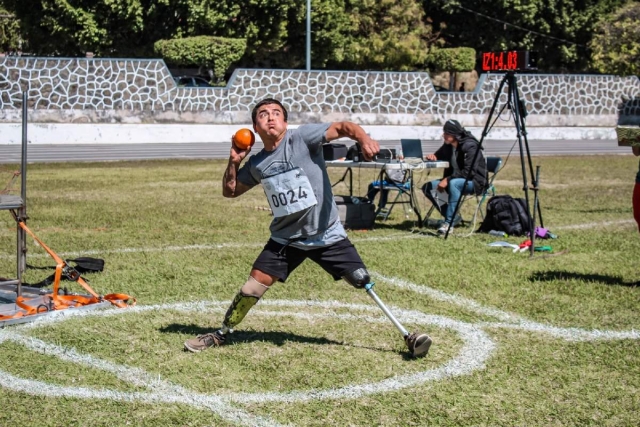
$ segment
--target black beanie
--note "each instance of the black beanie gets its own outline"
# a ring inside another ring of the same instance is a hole
[[[462,136],[466,133],[464,127],[456,120],[450,119],[445,122],[445,123],[443,127],[443,132],[457,137]]]

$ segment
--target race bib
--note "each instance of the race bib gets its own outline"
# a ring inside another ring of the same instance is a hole
[[[303,174],[302,169],[297,168],[290,171],[273,176],[262,180],[262,184],[273,214],[275,218],[286,216],[303,210],[317,204],[317,200],[307,176]]]

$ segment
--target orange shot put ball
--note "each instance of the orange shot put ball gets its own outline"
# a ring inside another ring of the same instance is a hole
[[[242,128],[235,133],[234,138],[234,142],[237,147],[243,150],[250,148],[254,144],[255,140],[255,135],[250,129],[246,128]]]

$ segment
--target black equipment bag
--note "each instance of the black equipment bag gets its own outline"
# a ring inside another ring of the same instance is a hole
[[[104,265],[105,263],[103,259],[88,257],[78,257],[80,258],[64,260],[76,271],[81,274],[85,273],[100,272],[104,271]],[[55,277],[55,273],[40,282],[33,284],[24,283],[27,286],[38,288],[47,287],[54,283]],[[57,267],[38,267],[27,265],[27,268],[36,269],[45,269],[47,270],[54,269]],[[64,280],[73,280],[63,274],[61,278]],[[75,266],[70,263],[73,262]]]
[[[347,152],[348,152],[347,148],[345,144],[335,143],[328,144],[323,144],[323,155],[325,160],[337,160],[342,159],[347,157]]]
[[[380,147],[380,152],[374,156],[373,162],[374,161],[379,162],[384,162],[388,160],[391,160],[396,158],[396,151],[394,148],[390,149],[385,147]]]
[[[67,260],[76,263],[75,269],[80,273],[91,272],[102,272],[104,269],[104,265],[105,263],[103,259],[99,259],[90,257],[80,257],[75,259],[71,259]]]
[[[518,236],[526,235],[530,230],[531,219],[526,207],[526,201],[522,198],[515,199],[508,195],[493,196],[487,203],[485,218],[478,231],[483,232],[488,232],[492,230],[503,231],[509,235]]]
[[[375,205],[366,198],[365,197],[347,196],[342,196],[336,195],[334,197],[338,210],[340,219],[343,225],[347,229],[357,230],[366,229],[372,229],[375,221]]]
[[[356,144],[351,145],[348,149],[346,157],[346,160],[351,160],[355,162],[364,162],[366,161],[362,153],[362,149],[360,144],[358,143],[354,143]]]

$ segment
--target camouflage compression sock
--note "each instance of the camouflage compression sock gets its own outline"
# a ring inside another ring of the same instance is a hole
[[[223,334],[232,329],[242,321],[251,308],[259,301],[259,297],[252,295],[247,295],[240,291],[235,297],[227,311],[223,323]]]
[[[254,277],[250,276],[235,297],[225,315],[223,326],[220,332],[225,335],[228,332],[232,332],[233,328],[241,322],[249,311],[259,300],[269,288],[269,287],[256,280]]]

